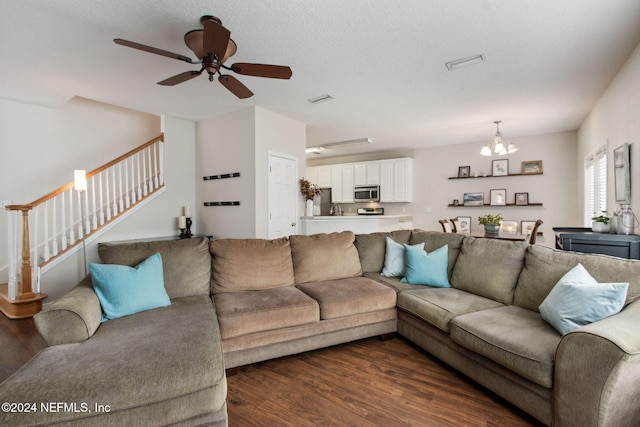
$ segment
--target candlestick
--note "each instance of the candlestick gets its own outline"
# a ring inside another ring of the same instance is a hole
[[[191,217],[190,206],[184,206],[183,209],[183,215],[188,218],[190,218]]]
[[[181,216],[179,217],[178,218],[178,228],[181,229],[185,229],[186,227],[186,216]]]

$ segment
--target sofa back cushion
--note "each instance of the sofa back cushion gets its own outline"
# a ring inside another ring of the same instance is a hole
[[[512,304],[514,292],[523,264],[528,245],[526,242],[514,242],[488,238],[465,237],[461,249],[460,253],[453,270],[451,283],[453,287],[506,304]]]
[[[355,246],[358,251],[361,266],[363,273],[380,273],[384,266],[386,250],[386,238],[388,237],[402,245],[408,243],[411,235],[411,230],[398,230],[390,232],[377,232],[365,234],[359,234],[355,236]]]
[[[465,238],[465,235],[452,233],[447,233],[432,231],[413,231],[408,245],[414,245],[424,243],[424,250],[429,253],[445,245],[448,245],[448,261],[447,270],[448,278],[451,279],[454,266],[456,263],[459,256],[462,244]]]
[[[211,273],[211,259],[208,249],[208,239],[203,237],[189,239],[123,243],[99,243],[98,252],[101,262],[105,264],[116,264],[134,267],[156,253],[160,253],[162,258],[164,285],[169,298],[199,295],[209,295],[209,284]]]
[[[290,243],[285,237],[271,240],[247,238],[249,239],[216,239],[211,241],[209,249],[213,256],[212,261],[211,291],[215,294],[226,292],[237,292],[268,289],[293,285],[294,279]]]
[[[350,230],[338,233],[322,233],[308,236],[298,235],[293,235],[289,237],[291,244],[291,252],[293,260],[295,283],[303,283],[315,281],[332,280],[360,276],[362,271],[358,252],[354,244],[355,236]]]
[[[527,250],[523,269],[518,280],[514,295],[513,304],[530,310],[539,311],[539,307],[551,290],[562,277],[579,263],[583,265],[589,274],[600,283],[619,282],[629,282],[625,305],[640,297],[640,261],[612,257],[604,255],[586,254],[557,250],[537,245],[531,245]]]

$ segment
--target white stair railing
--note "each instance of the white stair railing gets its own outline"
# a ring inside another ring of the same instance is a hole
[[[41,269],[67,253],[140,202],[164,186],[163,165],[163,148],[164,134],[157,137],[102,166],[86,174],[87,180],[87,190],[82,192],[74,190],[74,181],[70,182],[29,204],[7,206],[9,251],[8,284],[0,286],[0,309],[10,317],[6,310],[8,305],[21,302],[36,295],[41,296],[40,276]]]

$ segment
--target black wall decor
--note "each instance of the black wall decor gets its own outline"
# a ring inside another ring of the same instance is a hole
[[[204,206],[238,206],[240,205],[240,201],[222,201],[218,202],[204,202]]]
[[[203,180],[207,181],[208,180],[215,180],[220,179],[231,178],[240,177],[240,172],[235,172],[233,173],[229,173],[216,175],[206,176],[203,177]]]

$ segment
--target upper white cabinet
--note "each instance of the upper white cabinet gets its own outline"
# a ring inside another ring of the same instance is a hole
[[[397,159],[384,160],[380,162],[380,202],[412,202],[412,158],[401,158]]]
[[[354,169],[353,165],[335,165],[330,167],[330,180],[332,192],[332,203],[354,203]]]
[[[380,202],[412,202],[412,158],[401,158],[385,160],[361,162],[350,164],[339,164],[327,166],[308,167],[306,171],[308,181],[324,188],[329,186],[332,190],[332,203],[354,203],[354,186],[375,185],[380,185]]]
[[[331,173],[330,166],[319,166],[315,167],[306,167],[306,179],[313,184],[315,184],[322,188],[326,188],[331,187]]]
[[[380,161],[373,161],[371,162],[366,162],[358,163],[354,164],[354,186],[380,185]]]

